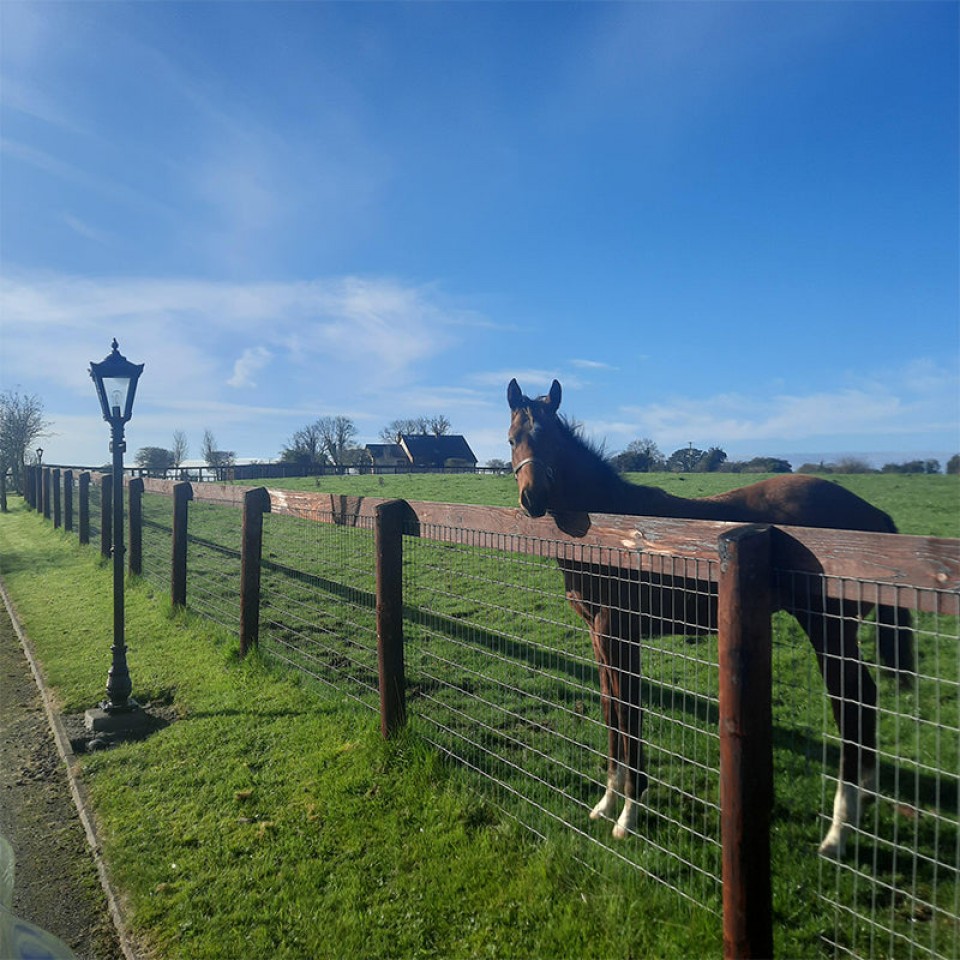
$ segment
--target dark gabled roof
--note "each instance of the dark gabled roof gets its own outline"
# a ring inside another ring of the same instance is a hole
[[[407,461],[407,455],[403,449],[399,444],[395,443],[382,444],[378,443],[369,443],[364,446],[374,461],[392,460]]]
[[[477,460],[463,435],[446,435],[442,436],[403,434],[400,438],[400,442],[414,464],[425,466],[442,466],[449,460],[465,461],[475,465]]]

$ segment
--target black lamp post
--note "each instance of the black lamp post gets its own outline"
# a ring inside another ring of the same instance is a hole
[[[100,363],[91,362],[89,372],[96,385],[104,419],[111,425],[111,451],[113,455],[113,524],[114,612],[114,636],[112,650],[112,664],[108,674],[106,690],[108,699],[100,705],[107,714],[128,712],[136,709],[138,705],[130,697],[132,686],[127,666],[124,627],[123,452],[125,452],[124,425],[131,417],[137,383],[144,366],[131,363],[119,353],[117,339],[112,341],[112,352]]]

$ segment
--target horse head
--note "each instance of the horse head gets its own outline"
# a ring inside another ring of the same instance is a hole
[[[532,399],[524,395],[515,378],[508,384],[507,397],[511,412],[511,421],[508,437],[512,453],[512,468],[517,480],[520,506],[530,517],[542,517],[548,510],[558,477],[555,459],[559,440],[559,425],[557,413],[561,398],[561,385],[554,379],[548,395]]]

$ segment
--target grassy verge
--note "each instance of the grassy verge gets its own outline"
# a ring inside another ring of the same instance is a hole
[[[155,955],[166,958],[381,956],[706,956],[720,953],[718,920],[620,870],[616,884],[589,871],[572,856],[564,840],[538,842],[472,793],[465,779],[412,736],[384,745],[373,713],[353,702],[303,689],[291,674],[278,674],[256,659],[238,662],[232,639],[192,617],[176,617],[143,581],[127,590],[127,631],[135,696],[173,708],[178,719],[149,739],[85,757],[81,763],[99,818],[112,874],[129,907],[136,932]],[[111,574],[93,550],[82,549],[14,502],[13,512],[0,517],[0,569],[64,713],[78,713],[100,699],[109,662]]]

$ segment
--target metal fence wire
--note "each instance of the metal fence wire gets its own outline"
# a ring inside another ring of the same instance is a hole
[[[711,625],[701,618],[715,596],[708,562],[665,557],[648,557],[649,575],[700,584],[705,604],[688,600],[662,621],[647,621],[642,641],[643,745],[649,782],[633,839],[627,844],[612,839],[610,820],[591,821],[589,814],[606,789],[607,739],[589,630],[564,599],[562,575],[556,560],[546,558],[548,542],[527,542],[520,553],[509,536],[476,530],[435,529],[423,524],[404,544],[405,651],[410,712],[431,744],[482,776],[488,797],[539,835],[554,834],[559,824],[714,913],[720,911],[719,752],[717,725],[717,645],[702,638]],[[632,614],[638,586],[617,551],[583,548],[567,553],[565,565],[602,569],[612,585],[614,611]]]
[[[260,647],[266,654],[375,709],[378,705],[378,677],[373,520],[358,517],[349,524],[335,523],[333,513],[318,516],[319,522],[292,516],[268,514],[264,517],[261,582]]]
[[[164,495],[144,491],[142,498],[142,576],[158,591],[169,593],[170,585],[171,546],[173,533],[172,524],[171,497]]]
[[[240,578],[241,556],[239,548],[241,537],[241,512],[233,505],[197,500],[189,504],[188,549],[188,607],[214,621],[234,634],[238,633],[237,599],[240,592]]]
[[[834,956],[879,957],[960,957],[960,824],[957,817],[960,774],[960,620],[956,615],[957,595],[944,591],[897,588],[895,609],[899,625],[912,631],[917,675],[901,679],[877,660],[878,632],[875,613],[850,615],[860,623],[860,655],[873,664],[877,685],[877,782],[865,785],[860,826],[853,831],[841,860],[819,859],[818,895],[825,917],[823,941]],[[825,833],[832,817],[841,739],[827,698],[822,694],[809,698],[820,707],[816,739],[821,743],[818,806],[821,831]],[[852,611],[871,610],[864,598],[872,583],[781,571],[780,580],[801,595],[832,592]]]

